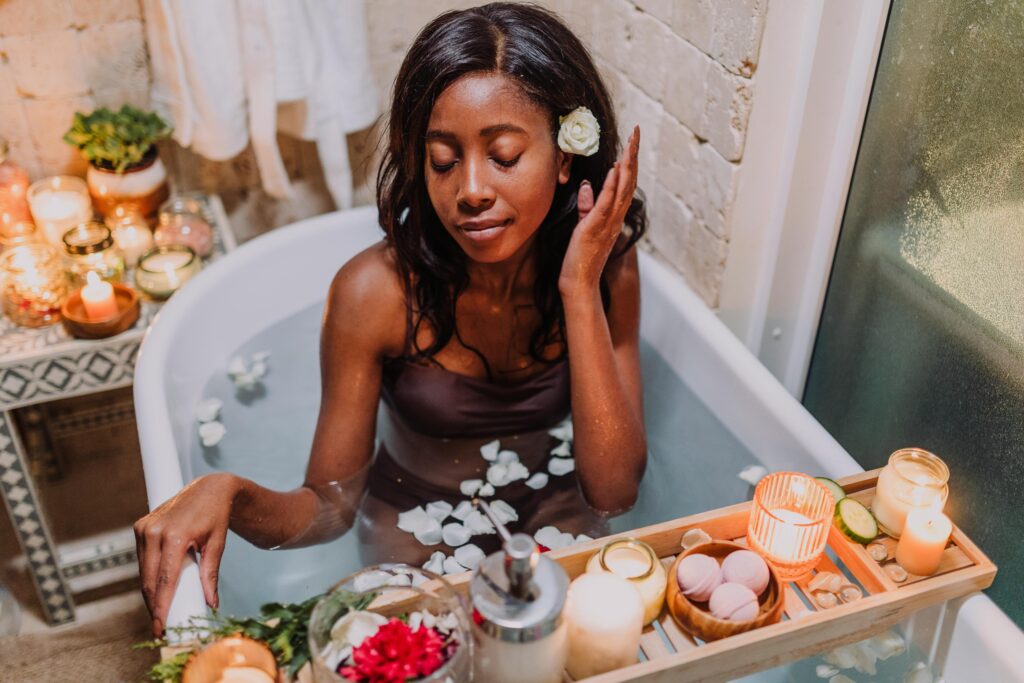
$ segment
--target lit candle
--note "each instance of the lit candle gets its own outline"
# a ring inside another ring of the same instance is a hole
[[[623,539],[611,542],[591,557],[587,565],[587,572],[592,573],[604,571],[610,572],[627,580],[640,594],[644,607],[644,623],[647,624],[659,617],[664,603],[667,581],[665,569],[650,546],[644,542],[631,539]]]
[[[70,228],[92,219],[92,207],[86,184],[82,179],[71,176],[57,176],[38,181],[29,188],[28,197],[31,211],[38,228],[42,231],[48,242],[59,247],[62,246],[62,237]]]
[[[100,321],[110,319],[117,315],[118,310],[113,287],[110,283],[100,279],[96,273],[90,271],[87,275],[87,284],[82,288],[80,296],[88,318],[93,321]]]
[[[900,538],[908,512],[917,509],[936,509],[941,511],[948,495],[949,470],[945,463],[932,453],[918,449],[901,449],[892,454],[886,467],[882,469],[877,481],[875,495],[870,508],[884,532],[895,538]]]
[[[748,523],[747,538],[750,547],[772,565],[781,579],[791,581],[801,578],[814,567],[824,550],[834,506],[833,498],[826,488],[807,475],[793,472],[778,472],[763,478],[757,485]]]
[[[566,669],[571,676],[577,680],[610,671],[636,663],[643,624],[644,607],[638,591],[626,580],[609,572],[580,574],[570,585],[565,612],[568,628],[569,648]]]
[[[107,224],[111,231],[115,243],[124,256],[125,262],[128,267],[135,267],[141,255],[150,249],[154,243],[153,235],[145,221],[144,217],[136,210],[118,205],[113,211],[111,215],[107,220]]]
[[[897,561],[907,572],[921,576],[927,576],[935,573],[938,567],[952,531],[952,521],[940,511],[932,509],[917,509],[909,512],[906,517],[906,521],[896,549],[895,557]]]
[[[201,269],[201,263],[194,251],[187,247],[178,245],[172,245],[153,248],[141,256],[135,274],[135,283],[138,288],[152,297],[159,299],[167,298]]]

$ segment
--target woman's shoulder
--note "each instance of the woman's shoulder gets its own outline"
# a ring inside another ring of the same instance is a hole
[[[381,344],[382,351],[387,355],[401,352],[404,346],[406,330],[406,298],[397,262],[391,247],[382,240],[355,255],[341,267],[333,278],[327,298],[327,320],[362,335],[368,335]]]

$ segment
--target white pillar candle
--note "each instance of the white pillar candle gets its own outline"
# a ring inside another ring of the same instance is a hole
[[[130,225],[116,227],[113,231],[113,237],[116,244],[124,256],[127,267],[135,267],[140,256],[153,247],[153,237],[151,231],[145,227]]]
[[[897,561],[907,572],[921,576],[929,576],[936,572],[952,531],[952,521],[940,511],[932,509],[915,509],[908,513],[896,550],[895,557]]]
[[[565,613],[569,631],[569,648],[566,668],[569,674],[577,680],[628,666],[637,662],[644,611],[639,592],[624,579],[612,573],[584,573],[575,579],[569,588]]]
[[[650,546],[636,539],[621,539],[611,542],[591,557],[587,565],[587,572],[607,571],[626,579],[640,594],[644,607],[644,624],[650,623],[660,615],[664,602],[667,584],[667,579],[665,569]]]
[[[101,280],[95,272],[89,271],[87,275],[87,284],[82,288],[80,296],[88,318],[93,321],[100,321],[112,318],[117,314],[118,310],[113,286],[108,282]]]
[[[85,182],[73,176],[57,176],[38,181],[30,187],[28,195],[30,209],[37,226],[50,244],[62,247],[62,238],[65,233],[79,223],[88,222],[92,217],[91,201]]]

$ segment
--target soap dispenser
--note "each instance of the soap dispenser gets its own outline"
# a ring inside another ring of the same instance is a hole
[[[473,609],[474,635],[474,680],[486,683],[562,683],[567,653],[567,626],[562,615],[570,579],[559,564],[541,554],[534,540],[525,533],[511,534],[495,517],[486,502],[476,499],[474,503],[494,524],[503,542],[503,549],[487,557],[475,570],[470,586],[470,597]]]

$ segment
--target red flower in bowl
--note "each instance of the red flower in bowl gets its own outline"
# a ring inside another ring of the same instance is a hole
[[[422,626],[414,632],[404,621],[392,618],[373,635],[353,649],[350,666],[340,665],[337,672],[346,679],[363,683],[401,683],[430,675],[439,669],[446,661],[444,640],[435,629]]]

